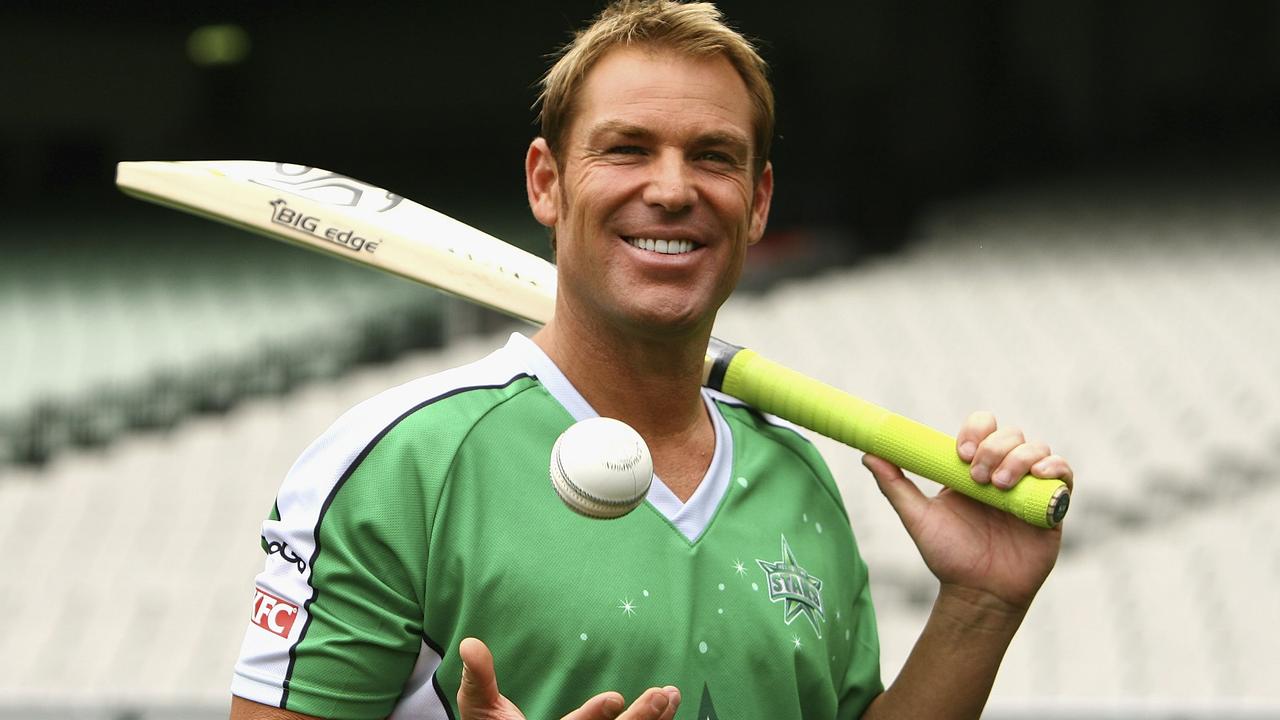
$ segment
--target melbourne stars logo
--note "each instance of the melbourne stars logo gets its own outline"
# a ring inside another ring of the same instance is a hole
[[[821,580],[811,575],[799,565],[785,537],[781,536],[782,560],[778,562],[769,562],[757,559],[757,563],[767,575],[770,602],[784,602],[784,621],[789,626],[797,616],[804,614],[812,626],[819,639],[822,635],[818,623],[819,618],[825,623],[825,618],[820,591],[823,584]]]

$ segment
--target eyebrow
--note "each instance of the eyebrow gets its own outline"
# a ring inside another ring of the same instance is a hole
[[[652,131],[639,125],[617,120],[607,120],[590,129],[588,135],[589,141],[597,141],[602,135],[615,134],[626,138],[647,139],[654,137]],[[748,139],[736,133],[721,131],[713,131],[697,136],[693,142],[694,146],[700,148],[723,146],[733,149],[746,155],[750,154],[751,145]]]
[[[588,133],[588,139],[595,140],[606,134],[614,134],[626,137],[641,138],[647,138],[652,136],[652,132],[640,126],[616,120],[609,120],[592,127]]]

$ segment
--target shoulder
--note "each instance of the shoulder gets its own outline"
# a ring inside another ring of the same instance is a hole
[[[481,360],[417,379],[385,391],[357,405],[338,418],[305,453],[333,455],[330,460],[342,464],[344,458],[353,458],[401,430],[406,423],[433,422],[442,426],[463,423],[481,416],[496,405],[536,383],[530,373],[503,350],[499,350]]]
[[[411,381],[370,398],[344,413],[302,453],[282,482],[271,516],[262,525],[262,541],[269,560],[257,580],[258,592],[287,608],[295,620],[267,634],[251,628],[236,672],[239,693],[261,702],[326,714],[340,709],[346,714],[387,714],[407,679],[422,640],[412,629],[423,619],[419,599],[426,596],[426,565],[440,502],[459,445],[481,417],[537,383],[510,354],[499,350],[482,360]],[[333,698],[334,667],[340,667],[347,688],[339,705]],[[353,673],[346,652],[358,653],[358,672]]]
[[[819,451],[801,428],[781,418],[761,411],[737,398],[719,391],[704,389],[705,393],[715,402],[728,422],[735,427],[735,442],[741,445],[738,452],[759,452],[762,446],[792,458],[797,471],[809,476],[834,503],[845,513],[844,504],[831,472]]]
[[[537,385],[519,359],[501,349],[475,362],[417,379],[385,391],[349,409],[303,451],[286,476],[278,500],[287,504],[290,497],[304,497],[316,502],[326,489],[335,490],[369,466],[379,469],[394,467],[411,456],[417,461],[394,473],[377,472],[381,483],[392,482],[392,476],[411,475],[422,469],[422,462],[447,464],[451,451],[476,421],[507,399]]]
[[[734,397],[717,390],[704,390],[722,411],[726,418],[749,431],[749,437],[761,442],[773,443],[795,454],[817,474],[827,476],[831,475],[824,461],[813,444],[799,427],[781,418],[761,411]]]

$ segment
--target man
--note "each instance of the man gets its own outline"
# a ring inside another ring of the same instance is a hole
[[[767,156],[773,105],[762,61],[709,5],[647,1],[615,3],[574,41],[544,80],[543,133],[527,151],[526,178],[532,213],[553,232],[559,279],[555,319],[531,338],[516,337],[488,359],[387,392],[348,413],[303,455],[286,480],[263,536],[269,555],[233,684],[235,718],[351,717],[574,718],[773,717],[976,718],[984,703],[1004,651],[1056,556],[1060,538],[948,491],[928,499],[893,466],[869,455],[865,461],[942,585],[932,615],[898,680],[883,690],[867,576],[834,483],[813,448],[793,431],[700,386],[701,363],[716,312],[737,283],[747,248],[763,236],[774,182]],[[551,445],[571,422],[599,414],[624,420],[645,436],[657,474],[647,502],[622,519],[602,522],[575,515],[557,500],[546,475]],[[980,481],[1005,485],[1028,472],[1071,480],[1066,461],[979,412],[961,427],[956,449]]]

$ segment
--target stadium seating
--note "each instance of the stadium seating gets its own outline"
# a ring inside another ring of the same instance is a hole
[[[1188,183],[1185,187],[1098,181],[971,198],[933,212],[906,251],[734,298],[720,315],[716,334],[951,433],[971,409],[990,408],[1071,459],[1078,479],[1062,557],[1009,651],[986,715],[992,718],[1279,718],[1280,546],[1271,527],[1280,510],[1280,488],[1273,460],[1280,447],[1280,322],[1280,215],[1273,184]],[[334,367],[300,373],[312,377],[336,373],[374,336],[394,337],[394,328],[351,335],[370,315],[335,316],[366,298],[372,278],[327,282],[322,291],[247,260],[248,268],[219,278],[127,279],[84,302],[108,309],[94,328],[83,327],[84,308],[50,311],[65,327],[23,326],[31,308],[12,309],[16,294],[0,297],[20,343],[49,344],[47,332],[77,336],[75,358],[31,355],[5,361],[55,374],[37,396],[58,397],[64,387],[128,386],[113,346],[157,359],[145,377],[173,377],[158,400],[122,396],[113,401],[122,419],[96,414],[57,433],[110,433],[135,425],[134,414],[164,417],[193,401],[227,406],[226,415],[205,415],[161,433],[128,434],[106,447],[56,455],[45,467],[9,467],[0,478],[0,618],[0,718],[28,717],[58,707],[129,708],[134,717],[167,717],[174,707],[213,718],[226,704],[230,670],[247,617],[251,579],[262,561],[257,532],[283,474],[303,447],[342,411],[385,387],[479,356],[503,340],[493,335],[343,373],[333,381],[301,385],[223,369],[263,363],[286,370],[336,346]],[[841,487],[873,580],[887,680],[900,668],[929,610],[935,584],[854,451],[817,437]],[[284,395],[253,395],[244,383],[294,389]],[[403,309],[421,300],[391,288]]]
[[[0,359],[0,465],[43,461],[70,447],[101,445],[129,429],[169,427],[194,412],[225,410],[242,397],[281,392],[310,379],[333,377],[360,362],[389,358],[408,349],[439,344],[443,340],[441,297],[410,283],[198,220],[156,211],[137,224],[115,227],[105,237],[71,229],[41,249],[18,246],[0,267],[0,332],[6,348]],[[40,228],[14,234],[37,237]]]

